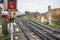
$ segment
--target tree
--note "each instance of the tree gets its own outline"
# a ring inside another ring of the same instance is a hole
[[[53,15],[54,20],[55,19],[54,23],[57,23],[55,24],[60,25],[60,15]]]

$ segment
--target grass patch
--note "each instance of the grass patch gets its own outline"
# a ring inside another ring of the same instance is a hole
[[[53,24],[49,24],[48,26],[53,27],[60,29],[60,25]]]
[[[18,25],[17,24],[12,26],[15,28],[18,28]]]
[[[42,22],[39,20],[33,17],[27,16],[25,16],[25,19],[33,21],[37,23],[45,25],[44,24],[44,22]]]

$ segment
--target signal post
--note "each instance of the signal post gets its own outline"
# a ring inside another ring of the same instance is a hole
[[[10,13],[8,14],[9,15],[8,18],[9,18],[9,32],[10,32],[10,38],[11,38],[11,40],[13,40],[13,25],[14,25],[14,20],[16,18],[17,0],[7,0],[7,10],[8,10],[8,13]],[[10,15],[9,14],[10,14]],[[10,16],[10,17],[9,17]]]

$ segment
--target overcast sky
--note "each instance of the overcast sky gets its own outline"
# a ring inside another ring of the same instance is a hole
[[[18,6],[18,10],[22,12],[27,11],[33,12],[37,11],[41,13],[46,12],[48,9],[48,5],[51,5],[51,8],[60,8],[60,0],[18,0],[17,2]]]

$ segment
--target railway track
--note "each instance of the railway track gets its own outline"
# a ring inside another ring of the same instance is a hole
[[[23,32],[26,38],[27,38],[27,40],[46,40],[42,38],[41,35],[40,38],[37,35],[36,33],[30,31],[32,31],[27,28],[27,27],[24,26],[24,27],[22,27],[24,25],[20,21],[16,20],[16,22],[20,27]],[[33,37],[34,39],[30,38]],[[26,31],[28,31],[27,33]],[[28,33],[28,32],[30,32]],[[29,30],[29,31],[28,30]],[[35,37],[34,37],[35,36]],[[37,38],[37,39],[36,38]]]
[[[14,40],[27,40],[24,34],[19,26],[18,27],[18,32],[14,27],[13,39]],[[17,23],[17,25],[18,25],[18,24]]]
[[[49,28],[47,27],[45,27],[41,25],[34,22],[29,21],[31,22],[24,20],[27,22],[31,25],[35,26],[35,27],[44,31],[48,33],[49,33],[49,35],[53,37],[57,40],[60,40],[60,38],[56,36],[59,35],[60,35],[60,32]],[[54,31],[54,35],[53,33]]]
[[[48,40],[50,39],[39,32],[35,29],[30,26],[31,25],[25,25],[29,27],[28,28],[38,35],[39,37],[45,39],[43,40]]]
[[[46,27],[45,29],[45,27],[38,24],[34,22],[30,22],[23,18],[21,18],[21,21],[19,17],[19,19],[27,28],[28,28],[35,33],[41,38],[45,40],[60,40],[60,38],[56,37],[53,33],[52,35],[52,32],[55,32],[55,34],[59,34],[59,32],[56,32],[56,29],[55,31]]]
[[[28,36],[26,34],[22,28],[23,27],[20,27],[20,24],[18,20],[16,20],[17,25],[18,24],[25,36],[27,40],[29,40]]]
[[[40,25],[34,22],[34,23],[29,22],[29,23],[34,25],[41,29],[42,29],[48,32],[51,36],[55,37],[55,38],[60,40],[60,33],[58,29],[57,31],[54,29],[52,29],[42,25]],[[59,36],[58,37],[58,35],[59,35]]]
[[[26,21],[22,19],[22,21],[21,22],[28,28],[34,32],[41,38],[41,37],[45,40],[54,40],[56,39],[52,39],[47,36],[40,31],[39,32],[37,28],[37,31],[36,28],[32,28],[35,26],[27,25],[25,25],[30,23],[26,23]]]
[[[33,23],[34,23],[40,26],[42,26],[47,29],[52,30],[60,34],[60,30],[55,28],[52,28],[48,26],[44,25],[42,25],[31,20],[29,21]]]
[[[53,38],[51,39],[51,37],[47,36],[43,33],[41,33],[43,32],[38,29],[33,27],[35,26],[31,26],[30,24],[26,25],[30,27],[27,28],[29,28],[36,33],[43,36],[45,39],[46,37],[46,40],[57,40]],[[24,23],[25,23],[25,22],[24,21]],[[39,30],[39,31],[38,32],[38,30]]]

